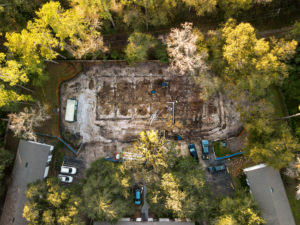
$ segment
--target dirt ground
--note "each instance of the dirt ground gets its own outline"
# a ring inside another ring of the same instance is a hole
[[[86,162],[87,166],[94,160],[100,157],[111,156],[125,147],[137,138],[139,132],[150,129],[166,130],[170,133],[181,135],[186,142],[197,141],[204,138],[210,140],[224,139],[237,134],[241,127],[239,115],[234,109],[234,103],[230,101],[224,96],[219,94],[204,103],[199,97],[202,88],[197,86],[191,77],[179,75],[169,72],[167,66],[154,62],[140,63],[131,68],[125,63],[106,62],[88,67],[74,78],[63,83],[60,89],[62,136],[71,143],[83,144],[79,157]],[[78,99],[77,121],[70,124],[64,120],[67,99],[74,98]],[[172,124],[172,101],[174,103],[175,125]]]

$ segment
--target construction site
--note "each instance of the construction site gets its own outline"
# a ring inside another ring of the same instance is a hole
[[[239,134],[242,126],[239,115],[235,110],[235,104],[223,95],[219,93],[207,101],[200,100],[201,87],[189,76],[183,76],[170,71],[166,65],[156,62],[139,63],[132,67],[125,62],[104,62],[88,67],[73,78],[62,83],[60,87],[60,104],[61,132],[64,139],[73,146],[80,149],[79,158],[84,161],[87,166],[93,161],[100,157],[110,157],[127,147],[138,137],[139,132],[153,129],[162,131],[170,138],[180,135],[182,139],[180,143],[183,152],[188,152],[186,144],[192,142],[198,142],[202,139],[215,140],[225,139]],[[68,99],[77,100],[76,119],[73,123],[65,120],[66,108]]]

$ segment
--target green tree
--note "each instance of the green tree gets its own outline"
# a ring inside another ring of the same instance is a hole
[[[155,40],[151,35],[138,32],[135,32],[129,36],[129,42],[125,49],[126,58],[129,63],[131,65],[137,62],[142,62],[146,60],[147,60],[148,54],[149,49],[154,47],[156,45],[156,41]]]
[[[174,0],[155,0],[157,1],[149,0],[121,0],[122,4],[128,7],[128,10],[125,10],[125,19],[124,21],[127,22],[135,23],[138,21],[134,21],[132,18],[130,19],[131,16],[136,17],[135,15],[143,15],[146,27],[146,29],[148,32],[149,24],[153,26],[166,25],[174,15],[173,10],[176,6],[178,1]],[[136,18],[139,20],[142,18]],[[131,24],[127,24],[131,26],[133,25]]]
[[[283,93],[286,105],[288,109],[290,116],[299,112],[300,94],[300,81],[299,77],[300,65],[300,47],[297,47],[297,52],[294,58],[290,60],[289,65],[290,65],[289,70],[289,78],[285,79],[281,88]],[[300,117],[296,117],[289,120],[289,121],[292,125],[293,130],[295,134],[299,139],[300,137]]]
[[[300,34],[300,22],[298,21],[296,22],[295,22],[292,28],[291,32],[294,37],[298,37]]]
[[[140,133],[140,137],[129,150],[123,151],[122,156],[125,160],[124,164],[126,169],[132,172],[135,182],[144,184],[148,187],[147,198],[153,212],[159,216],[167,216],[185,218],[189,218],[195,221],[200,221],[206,218],[206,213],[208,206],[208,202],[209,195],[203,170],[193,157],[180,157],[178,149],[175,144],[167,140],[163,137],[159,135],[157,131],[145,131]]]
[[[216,211],[216,215],[213,215],[212,220],[217,220],[216,224],[221,225],[221,224],[228,225],[237,225],[235,224],[244,225],[262,225],[266,223],[261,217],[261,213],[258,209],[256,204],[248,193],[239,191],[235,194],[234,198],[226,197],[216,200],[215,205],[214,211]]]
[[[264,39],[257,39],[254,28],[248,23],[241,23],[237,25],[235,21],[231,19],[229,19],[220,32],[211,33],[212,37],[209,45],[212,55],[211,59],[213,65],[219,64],[217,71],[224,81],[224,87],[230,92],[239,98],[241,91],[249,93],[248,97],[256,98],[259,96],[264,96],[268,87],[272,84],[280,84],[288,75],[288,68],[285,62],[288,60],[294,55],[297,43],[296,41],[291,41],[277,40],[273,38],[268,41]]]
[[[263,162],[272,167],[279,170],[279,169],[287,167],[290,162],[294,160],[295,154],[299,149],[300,145],[297,139],[293,137],[286,123],[280,124],[269,124],[272,122],[265,122],[264,119],[258,119],[258,121],[246,124],[246,128],[250,134],[248,140],[246,151],[253,161],[258,163]]]
[[[121,218],[132,213],[133,205],[133,199],[131,191],[131,185],[130,174],[124,169],[122,165],[110,162],[104,159],[98,159],[92,163],[91,168],[86,171],[86,179],[82,191],[82,195],[84,206],[83,210],[88,217],[94,220],[99,221],[117,222]]]
[[[16,91],[6,88],[4,84],[0,84],[0,107],[6,106],[12,103],[17,102],[28,101],[32,101],[32,97],[27,95],[19,94]]]
[[[238,15],[241,11],[245,11],[248,10],[256,4],[266,4],[272,2],[272,0],[219,0],[218,4],[221,9],[224,13],[226,18],[230,18],[229,17]]]
[[[35,15],[35,11],[45,3],[48,1],[46,0],[21,0],[23,1],[17,0],[1,0],[0,8],[2,7],[2,10],[0,9],[0,29],[1,31],[10,32],[17,32],[23,29],[26,25],[27,21],[32,19]]]
[[[164,216],[169,215],[173,217],[184,218],[188,218],[194,221],[204,221],[207,217],[207,212],[209,208],[209,193],[208,191],[204,173],[202,169],[195,160],[193,157],[178,157],[174,165],[168,167],[168,172],[162,173],[160,182],[154,182],[149,186],[147,198],[152,210],[159,216]]]
[[[4,192],[5,188],[4,180],[5,174],[6,169],[12,164],[14,157],[14,155],[10,152],[6,150],[1,147],[0,150],[0,195],[1,197]]]
[[[116,11],[120,10],[121,4],[115,0],[70,0],[72,5],[73,5],[76,10],[81,12],[81,13],[85,18],[89,18],[92,22],[93,24],[98,23],[99,19],[109,20],[114,28],[116,26],[113,17],[112,13]]]
[[[225,14],[225,17],[228,18],[234,15],[237,15],[240,11],[245,10],[246,10],[250,9],[253,3],[253,0],[219,0],[219,5],[222,10]]]
[[[214,11],[215,11],[217,2],[217,0],[181,0],[189,7],[193,7],[195,10],[197,15],[200,16],[201,16],[206,13],[210,13]]]
[[[60,6],[59,2],[51,2],[44,4],[42,8],[36,13],[38,17],[35,22],[38,26],[44,28],[51,27],[52,31],[54,32],[56,37],[59,38],[59,44],[61,49],[65,49],[69,51],[75,58],[81,58],[89,53],[97,53],[97,51],[105,52],[107,49],[104,45],[102,37],[99,31],[99,17],[97,21],[92,21],[88,18],[84,17],[88,15],[84,15],[80,10],[79,12],[78,7],[72,8],[65,10]]]
[[[122,157],[126,159],[135,159],[133,160],[125,160],[124,164],[126,169],[132,171],[134,177],[136,182],[141,183],[145,185],[149,185],[155,182],[159,182],[162,176],[162,174],[166,172],[169,165],[173,163],[178,153],[173,143],[169,142],[164,138],[159,136],[158,131],[144,131],[139,134],[138,139],[129,150],[123,151]]]
[[[59,54],[54,50],[58,45],[58,41],[56,40],[48,29],[41,27],[37,24],[29,21],[27,25],[27,29],[23,29],[21,33],[11,32],[13,33],[6,33],[6,37],[7,41],[5,45],[13,55],[24,68],[27,74],[27,76],[30,75],[30,78],[33,79],[34,83],[38,83],[43,80],[47,78],[43,73],[44,65],[44,60],[52,60]]]
[[[50,224],[67,225],[71,224],[78,225],[83,225],[84,223],[81,218],[79,214],[79,206],[82,200],[76,194],[72,192],[69,188],[61,186],[56,178],[50,178],[45,181],[37,181],[29,185],[26,194],[27,200],[24,207],[23,213],[23,217],[27,220],[29,225],[46,225]]]

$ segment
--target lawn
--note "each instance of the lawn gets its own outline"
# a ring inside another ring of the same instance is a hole
[[[297,225],[300,225],[300,200],[296,200],[295,196],[296,194],[296,190],[295,190],[297,182],[296,180],[289,178],[283,175],[282,174],[283,183],[284,183],[288,199],[295,219]],[[286,106],[281,94],[280,89],[274,86],[272,86],[269,90],[268,94],[267,99],[272,102],[275,108],[275,117],[278,118],[288,115]],[[281,119],[280,121],[277,122],[281,122]]]
[[[40,102],[44,105],[46,105],[51,116],[51,119],[46,121],[44,125],[38,128],[38,131],[55,136],[60,136],[59,127],[59,115],[56,111],[59,107],[58,96],[58,92],[59,84],[64,80],[70,79],[81,71],[81,63],[76,63],[59,61],[59,64],[50,63],[47,65],[46,72],[48,73],[49,79],[42,84],[41,86],[37,87],[35,91],[32,96],[35,100]]]
[[[268,90],[267,96],[267,100],[271,102],[274,106],[275,111],[274,113],[276,118],[279,118],[284,116],[287,115],[287,111],[284,100],[282,96],[281,92],[279,88],[275,86],[271,86]]]
[[[215,155],[216,153],[216,157],[220,157],[225,156],[231,154],[231,153],[226,147],[222,147],[222,146],[221,142],[214,142],[213,144]]]

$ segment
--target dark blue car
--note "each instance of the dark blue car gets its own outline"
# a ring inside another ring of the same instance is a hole
[[[222,171],[226,170],[226,166],[224,164],[220,164],[222,165],[211,166],[207,168],[210,173],[213,173]]]
[[[198,162],[199,160],[198,156],[195,145],[194,144],[190,144],[188,145],[189,151],[191,156],[194,157]]]

